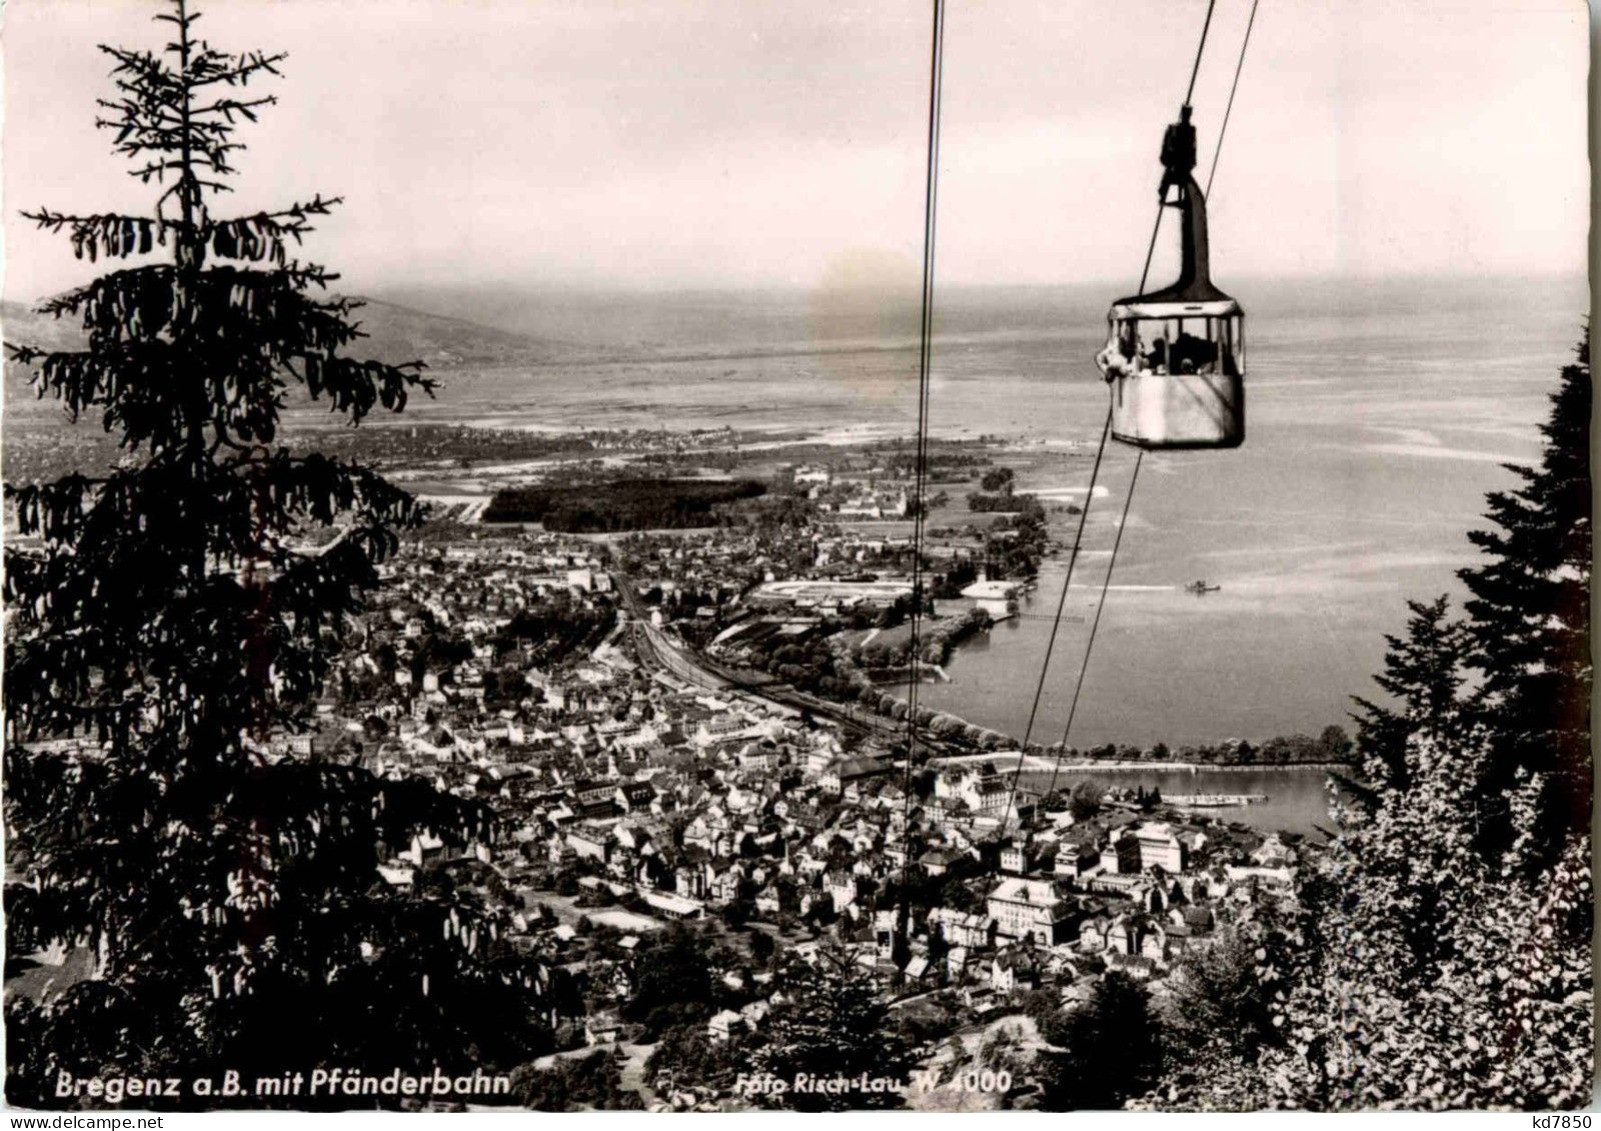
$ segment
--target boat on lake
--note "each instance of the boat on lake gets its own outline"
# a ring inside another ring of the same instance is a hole
[[[1184,808],[1232,808],[1267,802],[1268,798],[1267,794],[1177,794],[1175,795],[1163,795],[1162,799],[1165,803]]]

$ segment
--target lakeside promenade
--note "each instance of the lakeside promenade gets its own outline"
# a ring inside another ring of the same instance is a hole
[[[1184,761],[1058,759],[1036,754],[1021,755],[1018,750],[939,757],[930,759],[930,765],[959,765],[983,762],[1020,762],[1025,771],[1061,772],[1166,772],[1183,773],[1295,771],[1349,769],[1352,763],[1330,761],[1308,762],[1238,763],[1227,764]]]

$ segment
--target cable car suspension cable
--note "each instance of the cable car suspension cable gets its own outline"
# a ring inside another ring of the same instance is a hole
[[[1074,570],[1078,559],[1085,526],[1111,428],[1112,414],[1109,407],[1096,456],[1068,563],[1066,574],[1056,610],[1022,743],[1022,749],[1026,753],[1033,730]],[[1013,794],[1015,798],[1017,775],[1013,774]]]
[[[903,860],[900,879],[903,892],[896,923],[896,938],[905,938],[909,906],[905,883],[911,856],[910,817],[917,738],[918,694],[920,679],[920,633],[923,592],[921,560],[923,546],[929,427],[930,378],[933,325],[939,132],[940,122],[945,0],[933,0],[925,192],[925,212],[921,306],[917,435],[914,472],[912,551],[912,596],[910,622],[906,767],[903,780]]]
[[[1205,19],[1199,40],[1195,59],[1192,68],[1192,72],[1183,105],[1189,106],[1191,102],[1200,64],[1215,6],[1215,0],[1209,0]]]
[[[929,431],[929,406],[932,335],[938,163],[944,0],[934,0],[925,204],[924,247],[921,310],[917,442],[915,451],[912,550],[912,605],[910,613],[911,674],[908,683],[908,768],[915,752],[921,610],[923,601],[921,559],[924,530],[924,499]]]
[[[1083,661],[1079,672],[1060,744],[1060,750],[1053,769],[1050,788],[1046,792],[1054,791],[1055,786],[1080,699],[1090,659],[1123,535],[1144,455],[1143,448],[1137,455],[1114,541],[1111,555],[1088,638]]]
[[[1079,553],[1081,539],[1112,418],[1112,411],[1109,406],[1106,425],[1085,502],[1053,624],[1011,788],[1008,804],[1002,815],[1003,828],[1010,816],[1027,756],[1029,743],[1075,564]],[[1143,448],[1137,454],[1114,542],[1070,706],[1047,794],[1054,792],[1076,714],[1115,565],[1144,454]],[[1259,0],[1254,0],[1242,44],[1204,195],[1209,196],[1243,64]],[[1184,101],[1186,107],[1190,105],[1217,0],[1209,0]],[[1137,293],[1145,291],[1165,208],[1164,202],[1159,201]]]
[[[1183,105],[1187,107],[1190,105],[1214,10],[1216,0],[1209,1]],[[1160,200],[1158,207],[1137,293],[1144,293],[1165,208]],[[1222,135],[1220,131],[1217,149],[1214,154],[1212,170],[1215,174],[1217,155],[1221,150]],[[1256,0],[1253,0],[1252,18],[1254,18]],[[1244,49],[1242,44],[1241,62],[1243,62]],[[1209,175],[1208,191],[1205,195],[1209,196],[1210,177]],[[1233,93],[1231,89],[1230,105],[1232,105]],[[1236,86],[1238,81],[1238,69],[1235,79]],[[1246,34],[1248,41],[1249,29]]]
[[[1222,120],[1203,197],[1210,199],[1211,189],[1239,82],[1245,57],[1256,15],[1259,0],[1253,0],[1237,63],[1224,116]]]
[[[1061,758],[1065,755],[1114,569],[1144,454],[1143,448],[1137,455],[1103,584],[1063,733],[1058,756],[1054,765],[1049,792],[1054,790],[1061,766]],[[1243,64],[1258,1],[1254,0],[1243,40],[1229,99],[1231,110]],[[1226,109],[1208,179],[1208,193],[1216,170],[1228,117]],[[1201,42],[1203,48],[1215,0],[1209,0],[1207,19],[1202,31]],[[1150,265],[1149,251],[1139,290],[1143,294]],[[1198,49],[1195,66],[1198,71],[1202,51]],[[1190,89],[1192,94],[1196,73],[1192,71]],[[1159,206],[1157,225],[1159,230],[1162,210]]]

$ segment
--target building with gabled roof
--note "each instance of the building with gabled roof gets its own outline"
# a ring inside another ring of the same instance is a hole
[[[987,909],[1001,936],[1017,940],[1027,939],[1043,946],[1052,946],[1068,940],[1069,933],[1079,918],[1074,904],[1061,898],[1050,881],[1011,877],[1001,881],[987,897]]]

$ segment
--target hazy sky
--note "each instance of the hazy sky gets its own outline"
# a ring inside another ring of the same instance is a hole
[[[307,257],[342,269],[351,290],[406,283],[702,285],[790,284],[808,287],[916,277],[921,238],[929,11],[921,0],[815,3],[774,0],[213,0],[199,26],[218,48],[288,50],[279,104],[246,132],[239,193],[216,208],[248,210],[319,191],[346,196],[347,208],[308,245]],[[1588,202],[1586,149],[1587,9],[1582,0],[1262,0],[1213,198],[1216,277],[1325,274],[1584,272]],[[949,0],[937,265],[942,283],[1135,281],[1151,223],[1162,127],[1177,112],[1205,0]],[[64,211],[138,207],[152,194],[121,174],[106,133],[93,129],[93,98],[111,92],[100,41],[154,47],[163,37],[149,0],[10,0],[4,7],[6,296],[28,300],[85,278],[64,242],[31,232],[15,213],[43,203]],[[1219,0],[1195,101],[1205,171],[1222,114],[1250,0]]]

